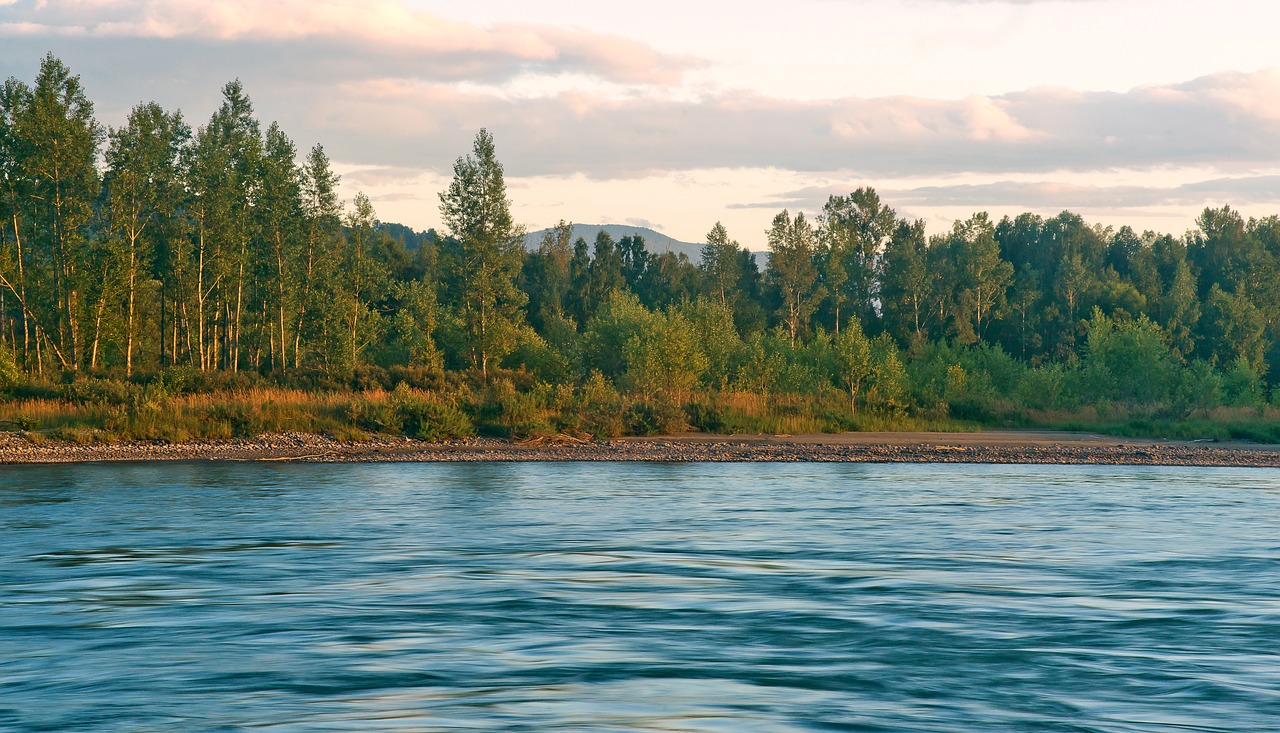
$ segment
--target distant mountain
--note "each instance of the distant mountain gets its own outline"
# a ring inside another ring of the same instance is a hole
[[[638,235],[644,239],[646,250],[654,254],[661,254],[669,251],[678,254],[684,253],[694,265],[699,263],[703,244],[685,242],[678,240],[647,227],[611,224],[597,225],[574,224],[572,228],[571,243],[580,237],[586,240],[589,246],[593,246],[597,233],[602,230],[609,234],[616,242],[624,237]],[[377,229],[400,241],[409,252],[414,252],[424,244],[438,241],[442,236],[434,230],[417,231],[405,225],[389,222],[378,222]],[[547,229],[527,233],[524,242],[526,249],[532,251],[537,249]],[[763,268],[767,260],[767,252],[751,251],[759,267]]]
[[[598,232],[604,230],[615,242],[624,237],[638,235],[644,239],[646,249],[651,253],[660,254],[667,252],[683,253],[694,263],[699,262],[702,245],[680,241],[646,227],[613,224],[597,225],[574,224],[572,228],[571,241],[575,241],[580,237],[586,240],[589,245],[593,245]],[[526,249],[535,250],[548,229],[529,233],[525,239]]]

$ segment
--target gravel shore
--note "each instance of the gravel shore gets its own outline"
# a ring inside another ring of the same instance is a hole
[[[1034,431],[1003,431],[978,433],[850,433],[834,435],[723,436],[695,434],[663,437],[584,441],[568,437],[527,441],[480,439],[437,442],[384,438],[342,443],[323,436],[292,434],[177,444],[150,442],[79,444],[44,441],[35,443],[16,433],[0,433],[0,464],[25,464],[84,462],[196,461],[397,462],[519,461],[781,462],[882,462],[1159,465],[1280,467],[1280,446],[1239,443],[1208,443],[1127,439],[1096,435]]]

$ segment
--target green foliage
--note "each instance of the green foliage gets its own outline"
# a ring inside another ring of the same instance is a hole
[[[826,289],[819,283],[819,273],[815,259],[818,249],[816,234],[800,212],[793,220],[785,210],[776,216],[768,233],[768,280],[782,302],[776,313],[789,332],[793,343],[806,332],[810,318],[826,296]]]
[[[600,372],[594,371],[568,405],[573,415],[569,420],[577,427],[589,434],[599,438],[612,437],[622,434],[624,429],[624,399],[613,386]],[[562,411],[562,419],[566,418]]]
[[[1143,315],[1136,321],[1123,322],[1109,318],[1096,308],[1088,326],[1087,354],[1084,364],[1084,376],[1086,387],[1099,398],[1134,404],[1148,404],[1167,400],[1176,375],[1174,364],[1162,330]]]
[[[626,367],[624,382],[637,392],[647,398],[662,396],[680,402],[686,400],[709,366],[709,360],[700,347],[693,324],[678,311],[670,311],[661,317],[651,320],[626,341],[623,350]]]
[[[995,222],[980,211],[930,239],[922,222],[899,219],[871,187],[828,199],[813,228],[802,214],[779,213],[768,232],[769,261],[763,276],[753,256],[716,223],[696,264],[676,253],[649,253],[639,236],[570,241],[572,227],[563,221],[526,253],[491,135],[481,129],[439,199],[447,236],[379,222],[370,199],[360,193],[344,207],[328,157],[318,144],[304,156],[278,124],[262,125],[241,82],[225,84],[218,108],[194,133],[180,114],[146,102],[133,108],[123,127],[103,132],[78,76],[49,54],[30,85],[12,78],[0,85],[0,385],[0,420],[36,436],[89,440],[125,437],[178,440],[298,429],[341,435],[615,435],[679,429],[801,431],[932,425],[1078,425],[1134,432],[1270,439],[1280,371],[1280,216],[1249,220],[1229,207],[1207,208],[1184,237],[1091,225],[1069,211],[1047,219],[1029,213]]]
[[[454,166],[454,177],[447,190],[440,194],[441,215],[452,234],[444,250],[449,290],[464,328],[472,367],[487,377],[490,364],[498,362],[515,347],[528,296],[515,286],[523,258],[523,229],[513,222],[506,192],[503,169],[497,159],[492,136],[482,128],[474,140],[472,154],[458,159]]]
[[[856,411],[858,396],[866,391],[873,375],[873,356],[870,342],[863,333],[860,323],[856,320],[851,320],[841,331],[835,342],[838,370],[838,381],[848,392],[850,399],[850,411]]]
[[[555,411],[548,408],[550,392],[548,386],[540,382],[534,389],[522,392],[517,390],[510,380],[495,380],[485,390],[477,409],[477,429],[483,434],[501,437],[524,437],[548,435],[554,432],[550,423]]]
[[[1249,359],[1242,355],[1235,360],[1231,367],[1223,376],[1223,392],[1228,404],[1241,407],[1250,406],[1256,406],[1260,407],[1266,403],[1266,389],[1261,377],[1254,365]]]
[[[437,440],[470,436],[476,434],[471,419],[451,400],[437,398],[430,394],[398,386],[390,401],[399,430],[408,436],[426,440]]]
[[[874,319],[876,300],[878,296],[883,262],[881,253],[896,224],[895,211],[883,204],[874,189],[867,187],[858,189],[847,196],[830,196],[819,218],[819,237],[822,242],[826,287],[831,299],[833,325],[837,331],[843,329],[843,322],[852,315],[865,325]]]
[[[12,351],[4,347],[0,347],[0,389],[7,389],[21,384],[26,381],[26,378],[17,364]]]
[[[693,301],[686,301],[676,311],[688,324],[693,342],[706,358],[706,366],[703,371],[702,385],[713,390],[725,389],[732,383],[743,358],[745,346],[735,327],[731,309],[709,297],[703,296]]]
[[[685,421],[684,411],[675,403],[666,399],[647,399],[633,403],[627,411],[626,422],[629,433],[636,435],[649,435],[668,434],[686,429],[688,425]]]
[[[627,345],[633,339],[661,328],[662,316],[651,312],[642,305],[636,296],[626,291],[615,291],[596,312],[586,326],[583,339],[583,356],[587,364],[612,380],[620,380],[627,369]]]
[[[547,383],[560,383],[571,382],[573,378],[573,366],[570,358],[547,342],[528,325],[521,327],[516,348],[501,362],[504,368],[525,370]]]
[[[881,334],[870,342],[870,372],[867,381],[865,402],[875,410],[887,414],[904,414],[908,408],[907,395],[907,387],[908,377],[897,347],[893,340],[885,334]]]

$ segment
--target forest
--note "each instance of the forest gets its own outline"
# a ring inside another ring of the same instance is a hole
[[[438,201],[443,233],[382,223],[363,193],[344,203],[323,146],[302,152],[277,123],[263,126],[239,80],[223,87],[221,106],[201,125],[153,102],[137,105],[120,129],[101,126],[78,76],[50,53],[31,84],[10,77],[0,93],[0,427],[39,440],[193,439],[298,430],[351,439],[376,434],[445,438],[478,434],[509,437],[647,434],[684,430],[791,433],[880,429],[975,429],[987,426],[1040,426],[1188,438],[1239,438],[1280,443],[1280,216],[1246,219],[1228,206],[1205,209],[1183,236],[1100,226],[1071,213],[993,218],[980,212],[931,237],[922,222],[900,218],[869,186],[832,198],[811,218],[781,210],[767,230],[767,261],[759,263],[719,222],[710,228],[699,259],[648,252],[642,237],[575,239],[563,220],[529,250],[511,209],[494,138],[481,129]]]

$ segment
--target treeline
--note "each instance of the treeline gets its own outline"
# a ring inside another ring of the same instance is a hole
[[[430,330],[434,291],[425,276],[430,265],[378,227],[374,209],[362,194],[345,211],[337,192],[338,180],[321,146],[312,147],[301,161],[296,144],[274,123],[263,129],[239,81],[224,86],[222,105],[204,125],[192,129],[181,113],[167,111],[154,102],[136,106],[121,129],[103,129],[78,79],[57,58],[47,56],[32,86],[10,77],[0,96],[0,251],[0,340],[22,370],[38,377],[102,371],[130,376],[179,365],[210,371],[275,373],[291,369],[349,370],[364,361],[429,361],[433,355],[421,353],[419,330]]]
[[[572,241],[564,221],[529,252],[514,221],[492,137],[482,130],[439,199],[447,236],[382,225],[363,194],[344,208],[326,155],[318,144],[304,156],[278,125],[261,126],[239,81],[224,86],[222,105],[197,128],[153,102],[137,106],[120,129],[102,129],[76,75],[48,55],[32,85],[9,78],[0,97],[0,368],[9,382],[75,382],[85,375],[162,382],[178,369],[213,384],[232,376],[284,385],[389,388],[401,383],[459,395],[501,383],[560,415],[587,394],[627,395],[651,424],[729,429],[734,394],[790,404],[789,409],[868,415],[1009,422],[1116,405],[1178,416],[1226,405],[1266,406],[1280,363],[1280,218],[1245,219],[1229,208],[1204,210],[1195,230],[1180,237],[1090,225],[1073,213],[992,220],[980,212],[940,235],[927,236],[923,222],[902,219],[869,188],[830,198],[814,220],[784,211],[772,219],[764,268],[717,223],[709,232],[698,263],[672,253],[650,254],[640,236]],[[817,427],[850,427],[834,417]]]

